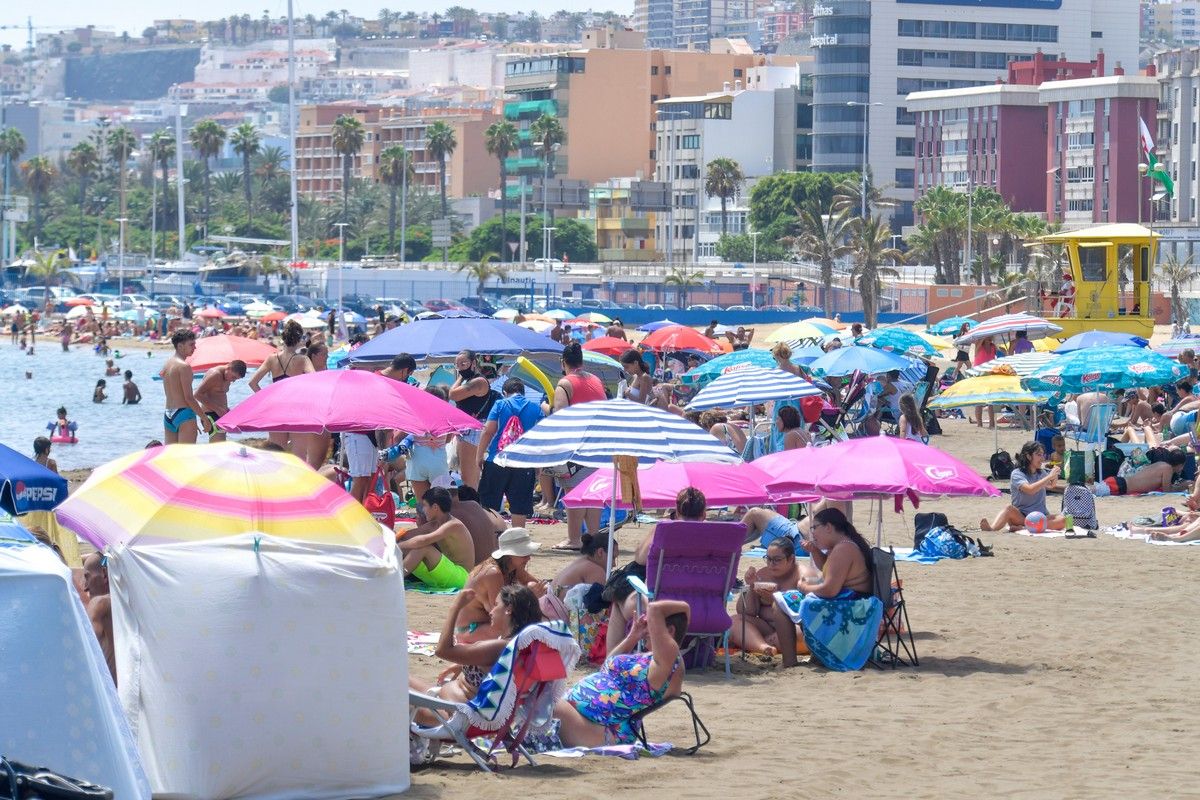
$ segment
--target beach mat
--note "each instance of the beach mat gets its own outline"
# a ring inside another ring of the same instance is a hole
[[[579,747],[548,751],[539,754],[557,758],[582,758],[589,755],[606,756],[613,756],[629,760],[636,760],[642,756],[655,757],[660,757],[670,752],[674,747],[668,743],[655,743],[651,742],[648,749],[639,744],[623,745],[612,745],[593,748]]]
[[[439,588],[431,587],[424,583],[414,579],[410,579],[405,582],[405,590],[424,594],[435,595],[452,595],[457,594],[459,590],[454,588]]]
[[[418,655],[433,656],[440,637],[439,632],[431,632],[413,631],[409,630],[407,634],[407,650],[409,654]]]
[[[1123,528],[1113,527],[1101,529],[1101,532],[1113,536],[1115,538],[1133,541],[1138,541],[1157,546],[1177,546],[1200,545],[1200,540],[1186,542],[1168,541],[1163,541],[1151,539],[1148,534],[1143,534],[1133,533]]]

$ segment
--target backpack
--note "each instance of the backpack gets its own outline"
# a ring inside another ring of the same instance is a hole
[[[926,410],[924,415],[926,431],[929,436],[942,435],[943,431],[936,413],[930,410]]]
[[[992,548],[985,545],[979,540],[970,538],[953,526],[948,525],[934,527],[926,533],[916,551],[924,555],[940,558],[963,559],[970,557],[984,557],[993,555]]]
[[[920,549],[922,541],[929,531],[937,527],[949,527],[949,522],[948,518],[944,513],[938,512],[923,512],[914,514],[914,522],[915,530],[913,549]]]
[[[524,435],[525,430],[518,413],[514,412],[509,418],[500,434],[497,444],[497,452],[503,451],[505,448]]]
[[[997,480],[1009,480],[1014,469],[1012,457],[1006,450],[997,450],[990,458],[989,464],[991,477]]]
[[[1099,525],[1096,513],[1095,498],[1092,492],[1088,487],[1081,485],[1070,485],[1064,490],[1061,512],[1065,515],[1071,515],[1075,526],[1091,530],[1099,529]]]

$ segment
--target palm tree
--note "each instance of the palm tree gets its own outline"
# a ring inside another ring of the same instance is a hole
[[[26,143],[25,139],[19,130],[13,127],[0,130],[0,155],[3,159],[3,192],[6,196],[10,194],[11,165],[19,161],[26,149]]]
[[[484,254],[477,263],[466,263],[460,264],[457,271],[462,272],[469,272],[477,282],[477,290],[476,295],[482,297],[484,285],[490,278],[496,277],[503,281],[507,276],[507,270],[503,265],[495,263],[500,259],[495,252],[489,252]]]
[[[543,114],[531,123],[529,128],[531,140],[534,142],[544,161],[549,175],[554,176],[554,154],[556,146],[561,146],[565,140],[565,132],[558,117],[548,114]]]
[[[851,252],[846,240],[850,221],[849,212],[845,209],[834,211],[826,209],[814,196],[797,209],[800,233],[796,239],[797,249],[801,256],[816,262],[820,268],[823,291],[823,308],[828,317],[832,312],[832,298],[833,272],[836,261]]]
[[[447,187],[446,182],[447,161],[457,147],[457,142],[454,130],[450,125],[442,121],[436,121],[429,126],[426,131],[426,150],[429,155],[438,162],[442,213],[443,218],[448,217]]]
[[[241,156],[243,166],[242,175],[247,217],[247,228],[252,227],[253,221],[251,169],[251,159],[261,151],[261,137],[259,131],[251,122],[241,123],[232,133],[230,139],[234,152]]]
[[[737,195],[745,178],[741,168],[737,161],[722,157],[709,162],[706,173],[704,184],[705,193],[711,197],[719,197],[721,204],[721,235],[725,236],[727,232],[727,201]]]
[[[203,162],[204,166],[204,178],[205,198],[203,217],[205,236],[207,236],[211,209],[211,159],[219,153],[226,139],[226,131],[215,120],[205,119],[198,122],[191,130],[189,135],[190,143]]]
[[[891,246],[892,232],[890,226],[884,223],[879,215],[868,219],[856,218],[852,222],[853,247],[857,257],[851,276],[856,283],[862,298],[865,327],[876,328],[879,300],[882,294],[882,277],[898,277],[896,270],[883,264],[887,260],[904,261],[904,253]]]
[[[260,149],[256,162],[255,173],[264,184],[270,183],[282,173],[288,157],[281,147],[273,146],[268,146]]]
[[[47,290],[46,294],[48,298],[50,286],[66,283],[77,285],[79,281],[79,277],[69,270],[70,264],[68,257],[61,249],[46,253],[34,249],[33,256],[34,263],[25,268],[25,277],[40,279]]]
[[[395,253],[395,234],[396,226],[397,194],[402,185],[412,182],[414,174],[410,153],[401,145],[392,145],[381,152],[379,166],[380,179],[389,189],[388,230],[388,253]],[[405,260],[405,254],[400,254],[401,261]]]
[[[507,167],[506,163],[508,156],[519,148],[519,136],[516,126],[508,121],[492,123],[485,131],[485,146],[488,153],[494,155],[499,162],[501,222],[500,235],[500,257],[504,260],[507,244]]]
[[[88,183],[97,174],[99,167],[99,157],[94,145],[85,140],[75,145],[68,154],[66,161],[69,168],[79,179],[80,185],[79,207],[80,215],[80,228],[77,243],[81,248],[85,235],[85,211]]]
[[[679,305],[682,309],[687,307],[687,298],[691,288],[701,283],[705,277],[702,271],[689,272],[679,267],[673,267],[670,273],[664,279],[664,284],[677,286],[680,298]]]
[[[335,153],[342,157],[343,165],[342,187],[343,201],[343,216],[347,212],[352,169],[355,156],[361,151],[365,141],[365,126],[361,120],[351,115],[342,114],[338,117],[333,126],[332,135],[332,147]]]
[[[960,255],[966,230],[967,210],[966,196],[947,187],[937,186],[926,193],[916,204],[915,210],[922,221],[921,226],[926,232],[923,236],[927,244],[935,249],[939,260],[935,263],[938,283],[959,284],[962,278]]]
[[[133,151],[137,145],[137,139],[129,129],[121,126],[110,129],[106,137],[107,148],[108,154],[118,172],[119,211],[121,217],[126,217],[127,177],[127,163]]]
[[[842,181],[835,188],[835,194],[833,207],[837,210],[846,210],[853,215],[862,213],[863,182],[861,174]],[[868,217],[875,208],[893,207],[895,202],[884,197],[881,189],[874,184],[872,171],[869,166],[866,171],[866,195],[867,201],[866,210]]]
[[[171,159],[175,156],[176,144],[173,133],[166,129],[153,132],[148,141],[148,149],[152,163],[159,167],[162,184],[162,230],[165,237],[166,233],[166,226],[170,204],[167,200],[169,189],[169,169]]]
[[[42,228],[42,219],[41,210],[42,202],[50,188],[57,171],[50,159],[44,156],[36,156],[20,164],[20,169],[24,183],[32,195],[34,219],[34,233],[35,239],[40,236]]]
[[[1177,326],[1189,318],[1181,297],[1181,288],[1183,284],[1189,284],[1197,277],[1197,271],[1191,255],[1181,261],[1173,254],[1163,259],[1156,269],[1162,279],[1168,283],[1169,287],[1173,323]]]

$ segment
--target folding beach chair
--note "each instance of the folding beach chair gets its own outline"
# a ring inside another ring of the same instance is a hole
[[[647,560],[646,582],[651,598],[681,600],[689,604],[690,619],[683,652],[693,651],[692,667],[707,666],[719,641],[724,644],[726,675],[732,675],[728,641],[732,620],[727,610],[728,597],[734,586],[746,530],[740,522],[663,521],[656,526]]]
[[[687,692],[681,692],[680,694],[667,698],[654,705],[634,714],[631,718],[630,723],[638,740],[648,750],[650,746],[645,729],[644,718],[654,713],[677,701],[684,705],[691,717],[695,739],[695,744],[687,748],[679,748],[682,753],[688,755],[693,754],[710,741],[711,736],[707,728],[697,715],[692,698]]]
[[[1116,405],[1112,403],[1104,403],[1090,406],[1086,429],[1081,432],[1063,434],[1068,446],[1075,445],[1071,449],[1076,451],[1102,453],[1106,448],[1109,428],[1116,413]],[[1097,479],[1103,481],[1104,477],[1102,473],[1103,465],[1103,459],[1098,459]]]
[[[869,382],[869,377],[860,372],[854,372],[843,388],[840,401],[836,414],[830,415],[823,414],[817,424],[819,429],[814,437],[814,445],[826,444],[849,439],[847,428],[852,424],[850,417],[853,409],[860,405]]]
[[[908,618],[905,600],[896,568],[894,550],[874,547],[872,551],[873,569],[873,594],[883,603],[883,615],[878,638],[871,661],[876,667],[920,666]]]
[[[554,703],[566,692],[566,675],[578,660],[581,650],[563,621],[550,621],[527,626],[509,643],[472,700],[466,703],[455,703],[410,690],[410,759],[415,763],[427,764],[436,759],[443,743],[456,743],[484,772],[492,772],[496,754],[501,748],[512,756],[513,768],[523,756],[530,764],[536,764],[523,743],[530,732],[540,730],[551,721]],[[417,723],[416,716],[420,708],[433,712],[440,720],[437,725],[428,726]]]

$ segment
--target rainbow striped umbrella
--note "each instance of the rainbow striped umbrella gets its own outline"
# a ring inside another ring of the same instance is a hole
[[[117,459],[94,470],[88,480],[57,509],[60,522],[100,549],[134,541],[158,543],[207,540],[253,532],[299,541],[369,547],[382,553],[384,530],[367,511],[348,494],[290,454],[257,450],[231,442],[201,445],[172,445],[139,451]]]

